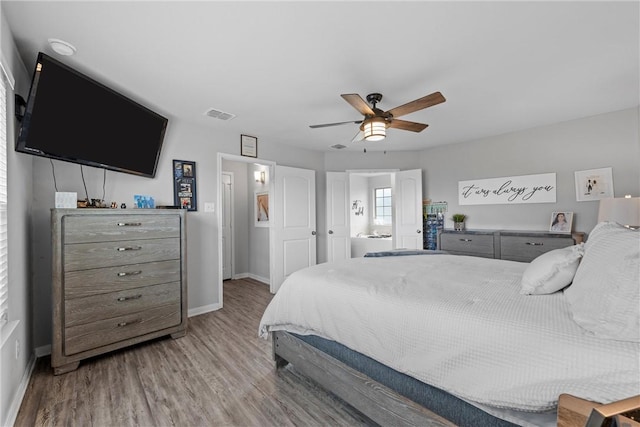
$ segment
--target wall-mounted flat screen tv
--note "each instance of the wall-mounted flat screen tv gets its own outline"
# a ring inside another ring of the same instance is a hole
[[[38,56],[31,86],[16,146],[16,151],[65,161],[153,178],[155,174],[166,130],[168,119],[127,97],[41,52]]]

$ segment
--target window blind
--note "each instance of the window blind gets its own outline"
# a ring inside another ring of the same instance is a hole
[[[8,321],[8,260],[7,216],[7,114],[8,94],[7,83],[5,73],[0,73],[0,327]]]

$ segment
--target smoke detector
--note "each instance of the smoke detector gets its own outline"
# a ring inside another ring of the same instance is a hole
[[[342,149],[346,148],[346,146],[342,144],[335,144],[337,145],[332,145],[331,148],[338,149]]]
[[[76,53],[76,49],[74,46],[67,42],[59,39],[51,38],[47,40],[54,51],[60,55],[65,56],[70,56]]]

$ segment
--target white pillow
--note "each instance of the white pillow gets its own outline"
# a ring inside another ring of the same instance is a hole
[[[537,294],[548,294],[556,292],[566,287],[572,282],[584,251],[584,243],[550,251],[543,254],[534,259],[526,269],[522,277],[521,284],[522,287],[520,293],[528,295]]]
[[[585,245],[585,252],[571,286],[564,291],[575,322],[595,336],[601,338],[626,341],[640,342],[640,230],[631,230],[612,222],[602,222],[594,228]]]

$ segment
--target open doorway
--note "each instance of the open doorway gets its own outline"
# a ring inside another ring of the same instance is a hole
[[[394,199],[392,191],[394,172],[383,171],[359,172],[352,171],[349,173],[350,215],[351,258],[361,257],[368,252],[373,252],[389,250],[393,249],[393,235]]]
[[[219,277],[218,290],[220,297],[220,307],[223,307],[223,281],[229,279],[252,278],[269,285],[270,281],[270,238],[268,197],[270,193],[273,162],[222,153],[218,153],[218,203],[219,209],[218,222],[219,238],[218,253]]]

